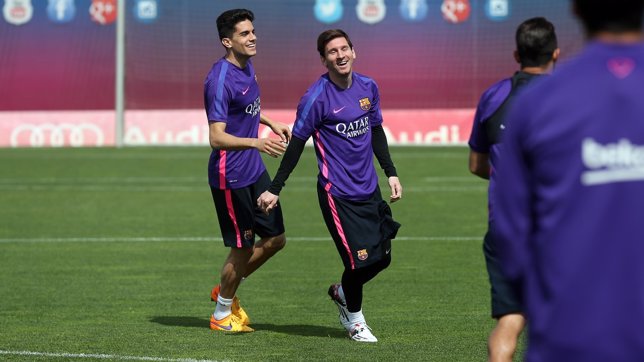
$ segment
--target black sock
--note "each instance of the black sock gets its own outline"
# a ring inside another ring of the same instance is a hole
[[[391,256],[363,268],[351,270],[349,269],[345,269],[342,276],[342,287],[349,312],[355,313],[361,310],[361,308],[363,297],[363,286],[380,272],[388,267],[391,261]]]

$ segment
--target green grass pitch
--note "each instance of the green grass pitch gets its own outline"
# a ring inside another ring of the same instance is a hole
[[[488,284],[481,248],[486,222],[486,182],[468,174],[466,147],[429,148],[399,147],[390,149],[404,189],[403,199],[391,206],[395,217],[403,225],[392,247],[393,265],[366,286],[363,311],[379,342],[375,344],[359,344],[348,339],[338,321],[337,310],[326,294],[329,284],[338,281],[343,267],[318,211],[315,187],[317,170],[313,148],[307,148],[281,196],[287,231],[287,247],[242,284],[238,294],[257,332],[238,336],[209,331],[208,318],[215,305],[208,299],[227,250],[222,245],[206,177],[209,149],[205,147],[183,148],[63,149],[0,149],[0,360],[19,361],[65,360],[242,361],[481,361],[486,359],[486,338],[494,323],[489,316]],[[280,159],[264,158],[272,176]],[[384,179],[380,178],[384,198],[390,193]]]

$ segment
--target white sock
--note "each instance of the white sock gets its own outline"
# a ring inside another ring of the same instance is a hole
[[[233,300],[234,299],[229,299],[223,298],[220,294],[217,299],[217,302],[215,311],[213,315],[216,320],[221,320],[225,318],[229,315],[231,314],[231,307]]]
[[[362,324],[366,324],[365,319],[363,315],[362,310],[359,311],[354,313],[350,312],[348,314],[348,318],[351,325],[354,325],[358,323]]]

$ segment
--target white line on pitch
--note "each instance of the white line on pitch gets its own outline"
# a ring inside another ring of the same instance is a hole
[[[158,184],[169,183],[173,184],[180,183],[189,183],[202,184],[207,187],[208,178],[206,176],[200,177],[187,176],[183,177],[156,177],[152,176],[140,177],[120,177],[112,176],[100,177],[40,177],[30,178],[26,177],[20,178],[4,178],[0,179],[0,184],[17,185],[29,184],[30,185],[67,185],[90,184],[115,184],[119,185],[128,184],[150,184],[154,185]],[[313,176],[296,176],[289,178],[289,181],[300,182],[314,182],[318,179]]]
[[[129,356],[106,354],[91,354],[81,353],[77,354],[73,353],[53,353],[45,352],[23,351],[0,350],[0,355],[18,355],[22,356],[45,357],[68,358],[99,359],[131,360],[138,361],[147,361],[170,362],[218,362],[214,360],[182,358],[174,359],[176,358],[171,358],[139,356]]]

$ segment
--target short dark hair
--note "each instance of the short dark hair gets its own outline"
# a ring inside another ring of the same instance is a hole
[[[572,0],[576,13],[581,20],[588,34],[592,35],[598,32],[603,31],[613,32],[638,31],[642,29],[642,19],[644,11],[644,0],[611,0],[610,2],[603,0]]]
[[[546,19],[542,17],[535,17],[525,21],[518,26],[516,33],[516,44],[519,60],[522,67],[532,67],[543,66],[552,60],[553,53],[558,47],[556,34],[554,25]]]
[[[347,42],[351,49],[353,49],[352,43],[347,33],[340,29],[331,29],[323,32],[318,36],[317,43],[317,49],[320,55],[323,57],[325,56],[325,48],[328,43],[332,40],[336,38],[343,37],[347,40]]]
[[[232,9],[226,11],[219,15],[216,21],[220,40],[227,38],[231,38],[234,33],[236,24],[245,20],[254,21],[254,15],[252,11],[245,9]]]

